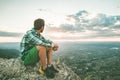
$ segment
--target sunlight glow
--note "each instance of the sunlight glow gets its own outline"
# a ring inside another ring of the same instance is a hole
[[[59,39],[61,39],[63,36],[63,34],[61,33],[53,33],[50,35]]]

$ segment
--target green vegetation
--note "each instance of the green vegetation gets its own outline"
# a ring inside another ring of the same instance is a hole
[[[75,51],[73,50],[76,50],[76,46],[75,49],[73,47],[72,50],[66,51],[66,53],[64,54],[62,54],[61,58],[62,58],[61,60],[67,64],[72,70],[80,76],[82,80],[120,80],[120,75],[119,77],[120,73],[120,49],[116,49],[112,48],[114,49],[110,48],[114,46],[98,46],[98,45],[93,47],[87,46],[82,49],[78,48],[77,49],[79,50]]]

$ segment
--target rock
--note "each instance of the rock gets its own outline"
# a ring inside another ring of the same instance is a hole
[[[55,67],[55,68],[59,70],[59,73],[56,74],[55,78],[51,79],[48,79],[44,76],[38,73],[38,70],[41,65],[39,64],[41,63],[37,63],[36,66],[32,67],[33,66],[29,66],[25,67],[22,62],[19,58],[10,59],[6,59],[0,58],[0,80],[81,80],[79,76],[75,73],[67,66],[63,63],[56,64],[55,62],[53,63]]]

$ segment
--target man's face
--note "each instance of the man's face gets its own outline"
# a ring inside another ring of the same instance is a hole
[[[43,32],[44,28],[44,26],[42,26],[41,30],[41,34]]]

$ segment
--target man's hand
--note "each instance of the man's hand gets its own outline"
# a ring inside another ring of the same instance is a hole
[[[57,51],[59,47],[58,44],[54,44],[53,51]]]

